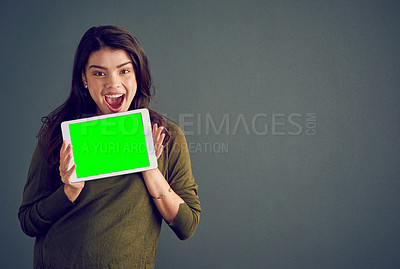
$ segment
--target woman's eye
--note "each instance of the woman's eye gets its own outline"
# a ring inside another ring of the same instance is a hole
[[[128,69],[125,69],[121,71],[122,74],[126,74],[130,72]]]
[[[97,76],[103,76],[106,75],[102,72],[95,72],[94,75]]]

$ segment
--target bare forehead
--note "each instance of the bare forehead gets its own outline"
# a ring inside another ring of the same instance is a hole
[[[87,68],[93,65],[98,66],[100,66],[108,69],[115,68],[123,64],[130,63],[131,63],[131,59],[129,55],[125,50],[119,49],[112,49],[106,48],[94,52],[90,54],[87,64]]]

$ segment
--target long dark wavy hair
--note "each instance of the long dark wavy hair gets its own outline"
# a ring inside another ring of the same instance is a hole
[[[104,48],[117,49],[125,50],[130,56],[133,65],[137,83],[137,91],[131,104],[128,110],[143,108],[149,109],[152,124],[156,123],[160,126],[164,126],[166,135],[165,140],[167,144],[170,136],[166,128],[167,123],[164,117],[150,108],[149,104],[152,94],[152,82],[147,58],[144,51],[135,37],[128,31],[122,27],[109,25],[90,28],[83,36],[77,48],[74,61],[71,90],[68,98],[65,102],[46,117],[41,118],[43,123],[38,135],[39,143],[44,150],[43,153],[54,173],[57,173],[59,158],[59,153],[62,142],[62,138],[60,125],[63,121],[82,118],[96,113],[96,104],[91,97],[88,90],[84,88],[82,80],[82,72],[85,72],[85,67],[88,61],[89,56],[94,52]]]

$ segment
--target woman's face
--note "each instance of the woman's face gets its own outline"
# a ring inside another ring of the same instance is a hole
[[[91,53],[85,68],[85,73],[82,74],[82,80],[84,84],[88,86],[87,89],[97,106],[97,115],[108,114],[110,113],[123,112],[128,110],[135,95],[136,94],[137,86],[136,78],[131,59],[126,51],[121,49],[113,50],[109,48],[105,48]]]

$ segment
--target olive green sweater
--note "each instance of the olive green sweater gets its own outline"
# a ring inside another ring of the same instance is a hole
[[[155,260],[162,219],[144,184],[142,173],[136,173],[95,180],[86,182],[84,188],[75,203],[71,203],[65,195],[60,177],[50,176],[50,169],[37,145],[32,159],[24,191],[22,204],[19,210],[19,217],[22,229],[27,235],[36,237],[34,252],[34,268],[125,268],[153,268]],[[185,201],[179,208],[178,214],[169,225],[178,237],[183,240],[189,238],[194,232],[197,226],[201,209],[197,194],[197,186],[192,175],[190,160],[186,141],[183,133],[176,125],[169,123],[168,128],[171,134],[171,139],[158,160],[158,167],[175,192]]]

